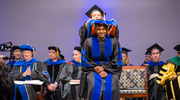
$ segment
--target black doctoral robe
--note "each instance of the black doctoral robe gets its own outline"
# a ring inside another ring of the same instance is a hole
[[[142,66],[146,66],[147,72],[148,86],[148,96],[149,100],[164,100],[165,98],[165,94],[163,90],[164,88],[164,86],[160,85],[156,82],[157,77],[153,78],[154,79],[149,79],[152,74],[159,74],[159,72],[162,67],[165,63],[166,62],[161,61],[157,63],[153,61],[149,61],[151,62],[148,62]]]
[[[157,80],[158,84],[163,85],[165,84],[167,95],[168,100],[172,99],[173,98],[175,100],[180,100],[180,57],[176,56],[172,58],[167,61],[165,65],[164,65],[160,71],[160,73],[158,77],[157,76]],[[173,80],[171,80],[172,76],[175,76],[173,75],[177,75],[177,78]]]
[[[13,80],[19,80],[23,81],[28,80],[38,80],[45,81],[43,82],[47,85],[51,82],[48,82],[47,78],[43,75],[42,70],[42,63],[38,60],[33,58],[29,61],[24,61],[26,60],[21,61],[19,60],[15,63],[11,73],[10,78]],[[36,92],[40,90],[40,86],[35,85],[31,85],[28,84],[24,85],[15,85],[17,86],[17,90],[20,90],[16,92],[20,92],[22,99],[31,100],[36,100]],[[31,76],[27,75],[26,77],[23,77],[23,74],[30,65],[31,71]]]
[[[75,92],[76,92],[76,91],[75,87],[71,87],[70,83],[68,82],[72,79],[76,79],[78,74],[78,68],[73,66],[70,64],[68,64],[62,60],[58,60],[55,62],[53,62],[49,59],[44,62],[43,67],[44,73],[45,73],[48,78],[49,76],[49,81],[50,79],[52,84],[53,83],[57,82],[57,87],[55,92],[51,92],[47,90],[46,97],[47,100],[55,99],[70,100],[74,100],[78,99],[75,97],[77,97],[76,93],[72,93]]]
[[[121,73],[123,61],[122,60],[122,56],[121,52],[122,50],[118,41],[116,38],[110,38],[110,37],[107,33],[104,41],[102,42],[99,41],[97,37],[97,35],[93,35],[93,36],[85,40],[85,41],[83,45],[81,60],[82,58],[82,69],[83,71],[81,76],[80,85],[80,97],[84,97],[85,99],[87,96],[87,100],[103,100],[101,99],[108,100],[119,100],[120,96],[119,91],[119,78]],[[94,69],[97,66],[101,66],[103,67],[105,72],[107,72],[108,76],[105,78],[101,78],[101,76],[97,73],[96,73]]]

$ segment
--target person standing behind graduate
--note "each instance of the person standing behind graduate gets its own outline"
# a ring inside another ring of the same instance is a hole
[[[8,71],[4,62],[0,61],[0,99],[3,100],[13,100],[14,95],[15,85],[13,81],[9,78]]]
[[[177,52],[177,56],[174,57],[169,59],[169,61],[168,59],[165,65],[164,65],[160,71],[160,74],[158,76],[156,82],[157,80],[158,84],[162,85],[164,84],[166,85],[167,97],[168,100],[180,100],[180,84],[179,86],[180,82],[179,80],[180,78],[180,43],[178,46],[177,44],[174,48]]]
[[[107,25],[102,23],[106,23],[106,21],[101,21],[101,23],[97,23],[100,22],[96,20],[95,22],[94,20],[95,26],[95,30],[97,34],[96,34],[89,38],[85,40],[84,45],[83,43],[82,55],[81,60],[82,58],[82,70],[83,70],[80,82],[80,97],[86,97],[87,95],[87,100],[118,100],[120,99],[119,88],[119,78],[121,73],[123,61],[122,60],[121,48],[117,38],[111,38],[107,33]]]
[[[148,48],[148,49],[146,50],[151,51],[152,61],[150,61],[143,65],[144,66],[145,66],[147,71],[148,87],[148,94],[149,100],[164,100],[165,98],[165,94],[164,96],[163,89],[165,87],[158,85],[158,83],[156,81],[158,74],[160,70],[165,63],[166,62],[160,61],[161,53],[163,50],[164,52],[164,49],[156,43],[155,44]]]
[[[11,72],[12,69],[14,64],[19,60],[21,60],[21,55],[22,53],[20,48],[18,47],[20,46],[15,45],[17,46],[13,46],[11,50],[11,56],[12,54],[11,58],[13,55],[14,58],[11,62],[7,64],[8,72]]]
[[[77,91],[73,91],[71,92],[71,88],[69,82],[70,80],[75,79],[77,78],[78,68],[73,67],[71,64],[67,64],[63,59],[64,59],[64,57],[61,53],[60,55],[61,52],[59,48],[55,46],[50,46],[48,47],[49,53],[49,59],[44,62],[43,63],[43,70],[44,72],[51,82],[50,86],[48,87],[47,92],[45,98],[47,100],[60,100],[58,99],[65,100],[71,100],[71,99],[75,100],[77,99],[76,97],[78,96],[74,95],[76,96],[72,95],[75,94],[76,92]],[[72,93],[73,93],[74,94],[70,94]]]
[[[19,60],[15,63],[10,76],[12,80],[19,80],[23,81],[28,80],[40,80],[45,82],[45,83],[47,87],[50,83],[44,76],[42,73],[42,63],[38,60],[34,58],[33,57],[34,53],[35,54],[36,49],[32,46],[29,44],[24,44],[26,45],[22,45],[19,47],[22,51],[22,55],[24,59],[22,60],[23,61]],[[40,90],[40,86],[35,85],[31,85],[27,84],[25,85],[18,85],[18,88],[20,93],[23,100],[36,100],[36,92]]]
[[[124,47],[122,47],[122,56],[123,62],[123,66],[133,66],[130,62],[130,60],[128,56],[128,52],[130,52],[132,51]]]
[[[79,30],[80,41],[80,45],[83,46],[84,41],[88,38],[87,35],[88,28],[88,24],[91,19],[95,20],[99,20],[97,19],[102,20],[103,20],[103,16],[105,20],[105,15],[106,13],[100,8],[96,5],[95,4],[92,8],[85,13],[89,18],[90,19],[86,22],[85,23],[82,27],[81,25],[81,28]],[[116,31],[115,36],[118,40],[119,38],[119,32],[117,24],[116,27]]]

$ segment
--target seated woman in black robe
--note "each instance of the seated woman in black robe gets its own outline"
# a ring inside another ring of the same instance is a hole
[[[130,62],[129,55],[128,57],[128,52],[132,51],[124,47],[122,47],[122,56],[123,62],[123,66],[133,66]]]

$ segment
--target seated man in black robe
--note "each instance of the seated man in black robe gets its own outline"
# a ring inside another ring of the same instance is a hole
[[[7,64],[8,72],[12,72],[11,71],[15,63],[19,60],[21,60],[21,56],[22,52],[20,48],[18,47],[20,46],[15,45],[17,46],[13,46],[11,50],[11,57],[14,57],[11,62],[10,62]]]
[[[160,71],[156,81],[159,83],[157,84],[164,85],[164,83],[166,87],[167,99],[170,100],[180,100],[180,79],[179,81],[180,77],[180,44],[178,45],[177,45],[173,48],[177,51],[177,55],[175,57],[171,58],[168,60],[167,60],[165,64]]]
[[[160,61],[161,53],[163,50],[164,52],[164,49],[156,43],[154,45],[150,46],[147,50],[151,52],[152,61],[146,62],[148,63],[143,64],[143,66],[145,66],[147,71],[148,87],[148,96],[149,100],[164,100],[165,98],[165,94],[163,90],[164,88],[164,86],[159,85],[156,81],[158,75],[160,70],[165,63],[166,62]]]
[[[80,97],[86,97],[87,95],[87,100],[118,100],[120,99],[119,86],[119,79],[121,72],[123,61],[121,52],[122,50],[118,41],[117,38],[112,37],[111,38],[107,32],[107,25],[105,24],[107,21],[102,20],[100,21],[96,20],[94,21],[95,25],[95,30],[97,34],[92,35],[92,37],[86,39],[83,45],[81,60],[82,58],[82,69],[83,71],[81,76],[80,85]],[[112,24],[113,21],[108,21],[108,24]]]
[[[48,88],[45,99],[48,100],[60,100],[58,99],[66,100],[71,100],[73,98],[75,100],[76,100],[76,95],[72,95],[75,94],[77,93],[75,93],[71,94],[71,89],[72,90],[73,90],[70,85],[69,81],[72,79],[76,79],[78,74],[78,69],[77,67],[73,67],[71,64],[67,64],[64,60],[61,60],[65,58],[64,57],[61,53],[60,55],[61,52],[59,48],[55,46],[50,46],[49,48],[48,46],[49,52],[49,59],[44,62],[43,66],[44,74],[48,75],[47,76],[51,82],[51,83],[48,87]],[[76,92],[75,86],[73,91],[72,92]]]
[[[22,55],[24,59],[22,60],[18,60],[14,65],[14,66],[12,70],[12,74],[10,76],[12,80],[18,80],[22,81],[29,80],[39,80],[44,81],[46,86],[48,86],[50,83],[46,77],[45,78],[42,72],[42,63],[38,60],[34,58],[33,57],[34,53],[35,54],[36,49],[32,46],[28,44],[25,45],[23,45],[19,47],[22,51]],[[18,92],[17,93],[21,92],[20,93],[23,100],[36,100],[36,92],[40,90],[40,86],[35,85],[31,85],[27,84],[25,85],[18,85],[17,91],[18,90],[20,91]],[[18,96],[19,98],[19,95]]]

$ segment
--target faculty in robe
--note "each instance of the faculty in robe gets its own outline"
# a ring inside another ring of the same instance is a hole
[[[22,55],[24,59],[23,60],[19,60],[15,63],[10,76],[12,80],[18,80],[22,81],[29,80],[39,80],[44,81],[44,82],[46,85],[47,86],[51,83],[47,81],[47,80],[42,73],[42,63],[38,60],[34,58],[33,57],[34,53],[35,54],[36,49],[32,46],[29,44],[24,44],[26,45],[22,45],[19,47],[22,51]],[[24,100],[36,100],[36,92],[40,90],[40,86],[36,85],[32,85],[26,84],[28,85],[18,85],[17,88],[18,92],[17,90],[17,94],[20,92],[21,98]]]
[[[162,85],[165,84],[167,97],[168,100],[180,100],[180,43],[178,46],[177,44],[174,48],[177,52],[177,56],[174,57],[169,59],[169,61],[168,59],[165,65],[164,65],[160,71],[158,76],[157,79],[158,84]]]
[[[158,75],[160,70],[165,63],[166,62],[160,61],[161,53],[164,49],[156,43],[147,49],[150,51],[151,51],[151,53],[152,61],[150,61],[143,65],[144,66],[146,66],[147,71],[148,87],[148,94],[149,100],[164,100],[165,98],[165,94],[163,90],[164,90],[164,86],[159,85],[156,81]]]
[[[78,68],[74,67],[70,64],[67,64],[64,60],[60,59],[65,57],[61,54],[60,54],[61,52],[59,48],[55,46],[50,46],[48,47],[49,53],[49,59],[44,62],[43,65],[43,70],[46,75],[49,79],[51,83],[48,88],[47,91],[45,98],[47,100],[75,100],[77,99],[76,90],[72,91],[70,90],[72,90],[71,86],[69,82],[70,81],[77,78],[78,70]]]
[[[18,45],[16,45],[12,47],[11,52],[11,58],[14,58],[11,60],[12,61],[7,64],[8,72],[12,72],[11,71],[15,63],[19,60],[21,60],[21,54],[22,54],[21,50]]]

